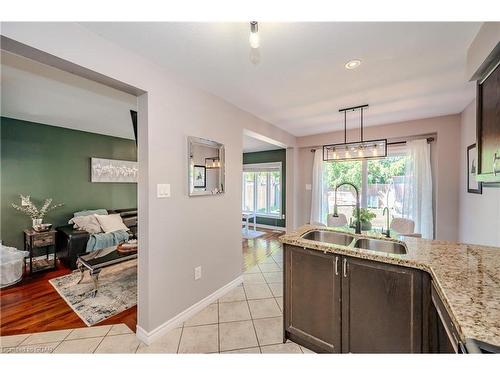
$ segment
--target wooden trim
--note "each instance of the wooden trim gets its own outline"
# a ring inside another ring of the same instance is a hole
[[[477,80],[476,87],[476,143],[478,159],[477,164],[477,171],[476,176],[482,175],[482,144],[481,140],[482,128],[482,95],[481,84]]]

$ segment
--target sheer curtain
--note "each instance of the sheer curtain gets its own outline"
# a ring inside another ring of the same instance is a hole
[[[432,185],[430,154],[430,146],[425,139],[421,139],[407,142],[408,157],[406,166],[405,185],[402,211],[403,217],[411,219],[415,222],[415,233],[421,233],[423,238],[433,239]]]
[[[327,200],[323,174],[324,170],[323,153],[322,149],[315,150],[313,167],[312,186],[311,212],[310,219],[310,224],[326,224],[327,210]]]

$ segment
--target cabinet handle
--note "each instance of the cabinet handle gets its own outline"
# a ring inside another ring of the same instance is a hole
[[[344,258],[343,263],[343,275],[346,279],[347,275],[347,259]]]
[[[498,171],[497,172],[496,165],[497,160],[500,160],[500,157],[497,157],[497,153],[494,154],[493,165],[493,170],[494,176],[496,176]]]
[[[335,259],[335,275],[338,275],[338,256],[336,256]]]

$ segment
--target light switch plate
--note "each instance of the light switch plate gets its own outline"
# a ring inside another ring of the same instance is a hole
[[[171,196],[170,185],[171,184],[157,184],[157,198],[168,198]]]
[[[306,184],[305,187],[306,191],[308,191],[312,190],[312,185],[310,184]]]

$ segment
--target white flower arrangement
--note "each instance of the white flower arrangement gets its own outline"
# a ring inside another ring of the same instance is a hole
[[[28,216],[33,220],[38,219],[43,219],[46,215],[49,212],[64,205],[65,204],[56,204],[51,206],[53,199],[49,198],[45,199],[44,203],[41,208],[37,208],[35,204],[31,201],[31,197],[28,195],[24,197],[21,193],[19,196],[23,202],[27,202],[27,205],[23,206],[20,206],[16,204],[12,203],[11,206],[18,211],[23,213]]]

